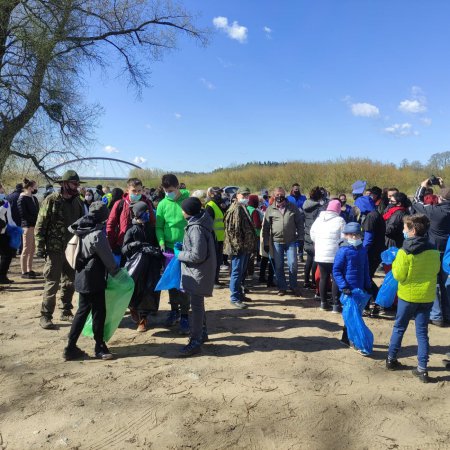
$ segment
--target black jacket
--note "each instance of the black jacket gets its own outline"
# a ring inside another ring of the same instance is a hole
[[[311,199],[307,199],[303,204],[304,220],[305,235],[304,236],[304,250],[311,253],[314,252],[314,244],[310,236],[310,232],[312,225],[318,216],[321,211],[324,210],[324,205],[319,202],[315,201]]]
[[[385,244],[387,248],[394,246],[400,249],[402,247],[404,239],[403,234],[403,217],[409,214],[407,210],[403,211],[399,210],[395,212],[391,216],[385,223],[386,229],[385,236],[386,234]],[[389,208],[385,209],[385,213],[388,212]]]
[[[21,193],[22,193],[22,190],[15,190],[5,198],[9,202],[11,210],[12,218],[16,225],[20,227],[20,222],[21,220],[19,211],[17,203]]]
[[[21,195],[18,200],[17,205],[20,216],[20,221],[16,225],[23,227],[35,227],[37,219],[39,210],[39,203],[36,197],[32,196],[25,195]]]
[[[371,235],[370,244],[366,246],[368,253],[369,264],[371,268],[377,265],[381,262],[381,254],[385,249],[385,231],[386,229],[384,220],[377,210],[375,210],[368,213],[364,218],[362,222],[362,229],[364,233],[364,238],[367,232]],[[367,242],[366,238],[363,242]]]

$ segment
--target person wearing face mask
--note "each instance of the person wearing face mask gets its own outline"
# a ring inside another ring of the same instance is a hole
[[[137,202],[142,201],[148,205],[150,216],[148,220],[154,234],[155,230],[155,216],[153,212],[153,203],[142,193],[143,189],[143,185],[141,180],[137,178],[130,178],[127,182],[127,191],[120,200],[117,200],[112,208],[106,224],[106,231],[109,243],[115,255],[122,255],[122,247],[125,234],[132,225],[132,208]],[[125,262],[123,258],[122,265]]]
[[[165,193],[165,198],[159,202],[156,214],[156,237],[160,247],[163,252],[174,253],[175,243],[183,241],[185,229],[187,223],[182,211],[181,205],[183,201],[189,197],[189,191],[179,188],[179,182],[177,177],[173,174],[166,174],[162,176],[161,185]],[[189,322],[189,311],[190,307],[189,298],[186,293],[176,289],[169,289],[169,298],[171,309],[165,321],[165,326],[169,328],[174,326],[179,322],[178,334],[187,335],[190,333]]]
[[[369,272],[369,267],[367,251],[362,244],[362,236],[361,225],[356,222],[350,222],[345,225],[343,229],[344,238],[341,242],[338,250],[336,254],[333,266],[333,278],[340,292],[350,296],[354,289],[361,289],[370,292],[372,281]],[[347,334],[346,327],[344,326],[343,334],[341,339],[344,344],[350,345]],[[332,312],[339,312],[337,309]]]
[[[23,181],[23,191],[19,198],[17,204],[20,216],[20,225],[23,230],[23,247],[21,255],[21,264],[22,278],[28,279],[32,279],[36,278],[36,274],[32,269],[34,253],[35,253],[35,241],[34,232],[39,210],[39,202],[35,196],[37,193],[37,185],[35,181],[25,178]]]
[[[231,263],[230,288],[230,304],[239,309],[244,309],[248,307],[244,301],[252,301],[246,297],[242,285],[245,275],[249,257],[254,250],[255,246],[255,229],[250,216],[246,207],[248,203],[248,198],[251,192],[248,187],[240,187],[236,194],[236,201],[233,202],[227,211],[224,218],[225,233],[224,246],[224,253],[228,255]]]
[[[90,205],[94,202],[94,194],[92,190],[91,189],[87,189],[84,196],[84,202],[86,213],[87,214],[89,210]]]
[[[306,196],[301,194],[300,187],[299,183],[294,183],[291,188],[291,192],[289,196],[286,197],[287,200],[295,205],[300,209],[302,209],[303,205],[306,200]]]
[[[80,178],[74,170],[68,170],[58,182],[61,186],[61,190],[50,195],[44,200],[40,208],[35,228],[36,256],[46,259],[43,273],[45,281],[41,311],[40,326],[45,329],[55,329],[52,319],[56,304],[56,294],[61,286],[61,292],[60,296],[62,313],[60,317],[61,321],[73,321],[72,308],[72,299],[74,292],[74,284],[75,271],[66,260],[65,253],[67,245],[73,235],[68,227],[85,215],[84,206],[79,196]]]
[[[347,224],[348,223],[355,221],[354,213],[353,212],[353,208],[349,205],[347,203],[347,199],[346,195],[343,193],[339,195],[339,200],[341,204],[341,212],[340,214]]]
[[[386,249],[394,246],[398,248],[402,247],[404,238],[403,233],[403,219],[405,215],[409,215],[408,207],[410,203],[406,195],[400,192],[395,192],[390,199],[389,204],[384,213],[383,216],[386,226],[385,239]]]
[[[273,195],[275,202],[267,208],[264,218],[263,225],[263,243],[265,252],[273,256],[275,267],[275,273],[279,291],[277,295],[284,296],[287,292],[287,285],[284,268],[284,260],[286,254],[289,273],[289,286],[294,295],[300,295],[297,279],[298,266],[297,251],[298,246],[297,243],[301,241],[302,247],[305,236],[304,213],[294,204],[287,200],[283,187],[278,187],[273,191]]]
[[[154,229],[149,224],[150,214],[149,205],[141,200],[133,205],[132,212],[133,216],[132,225],[126,232],[123,243],[122,253],[127,260],[125,267],[135,282],[135,289],[129,305],[130,313],[138,320],[137,332],[147,332],[150,315],[159,310],[160,292],[153,291],[160,279],[161,261],[161,254],[157,245]]]
[[[223,286],[219,279],[220,267],[223,263],[223,245],[225,234],[223,217],[224,219],[224,213],[221,207],[223,202],[222,197],[223,190],[219,187],[210,187],[207,191],[207,196],[208,200],[206,204],[205,211],[213,219],[213,229],[215,237],[216,247],[216,264],[215,281],[214,288],[222,288]]]

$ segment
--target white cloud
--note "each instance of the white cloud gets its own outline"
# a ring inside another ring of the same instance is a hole
[[[233,21],[233,23],[229,26],[228,18],[221,16],[213,18],[213,23],[216,28],[223,31],[232,39],[236,40],[241,43],[246,42],[248,33],[248,29],[244,26],[240,25],[237,21]]]
[[[216,87],[213,83],[209,81],[204,78],[201,78],[200,80],[205,87],[209,90],[213,90],[217,88]]]
[[[414,114],[417,113],[421,113],[426,111],[427,109],[425,105],[420,102],[421,101],[414,99],[416,100],[407,100],[401,101],[398,107],[398,108],[401,112]]]
[[[398,137],[415,136],[419,135],[419,132],[413,129],[412,125],[409,123],[405,123],[401,124],[394,124],[384,129],[385,132],[394,136]]]
[[[182,118],[182,115],[179,113],[174,113],[174,117],[178,120]]]
[[[352,114],[355,116],[364,117],[376,117],[380,114],[379,108],[374,105],[367,103],[354,103],[350,105],[351,107]]]
[[[148,160],[141,156],[136,156],[133,161],[136,164],[142,164],[146,162]]]
[[[109,145],[108,145],[103,148],[104,153],[105,152],[111,154],[115,153],[119,153],[119,151],[116,147]]]
[[[422,118],[421,121],[425,126],[430,126],[432,123],[432,119],[430,118]]]
[[[272,29],[270,27],[266,26],[264,26],[263,29],[264,33],[265,31],[266,36],[268,39],[272,39]]]

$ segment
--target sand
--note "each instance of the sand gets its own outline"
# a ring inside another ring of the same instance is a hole
[[[160,312],[148,332],[137,334],[128,315],[108,345],[118,359],[107,362],[91,359],[79,362],[63,362],[62,354],[70,324],[59,322],[59,310],[55,315],[59,329],[52,331],[42,330],[38,323],[43,279],[20,280],[16,259],[10,276],[17,281],[13,286],[0,292],[0,448],[5,449],[242,449],[381,449],[385,448],[424,449],[450,448],[450,373],[442,364],[443,353],[450,351],[450,329],[430,327],[431,356],[430,371],[435,383],[422,384],[410,374],[416,363],[416,342],[413,324],[406,333],[400,359],[408,368],[399,372],[386,372],[384,362],[393,322],[385,319],[365,319],[375,336],[375,351],[371,357],[365,358],[340,343],[342,320],[341,316],[321,311],[310,290],[306,298],[278,297],[275,292],[257,284],[250,295],[254,301],[247,310],[237,310],[228,303],[228,289],[217,290],[207,302],[210,341],[205,345],[202,356],[181,360],[176,354],[187,339],[161,326],[168,309],[167,296],[163,295]],[[93,341],[82,336],[78,345],[92,355]]]

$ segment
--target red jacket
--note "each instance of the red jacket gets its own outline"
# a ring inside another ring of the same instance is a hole
[[[117,201],[114,205],[107,220],[106,229],[107,237],[113,252],[120,253],[120,250],[123,244],[124,237],[126,232],[132,223],[132,212],[130,206],[129,194],[125,194],[122,200]],[[152,203],[144,194],[140,199],[148,205],[150,214],[150,218],[149,223],[154,229],[156,221]]]

